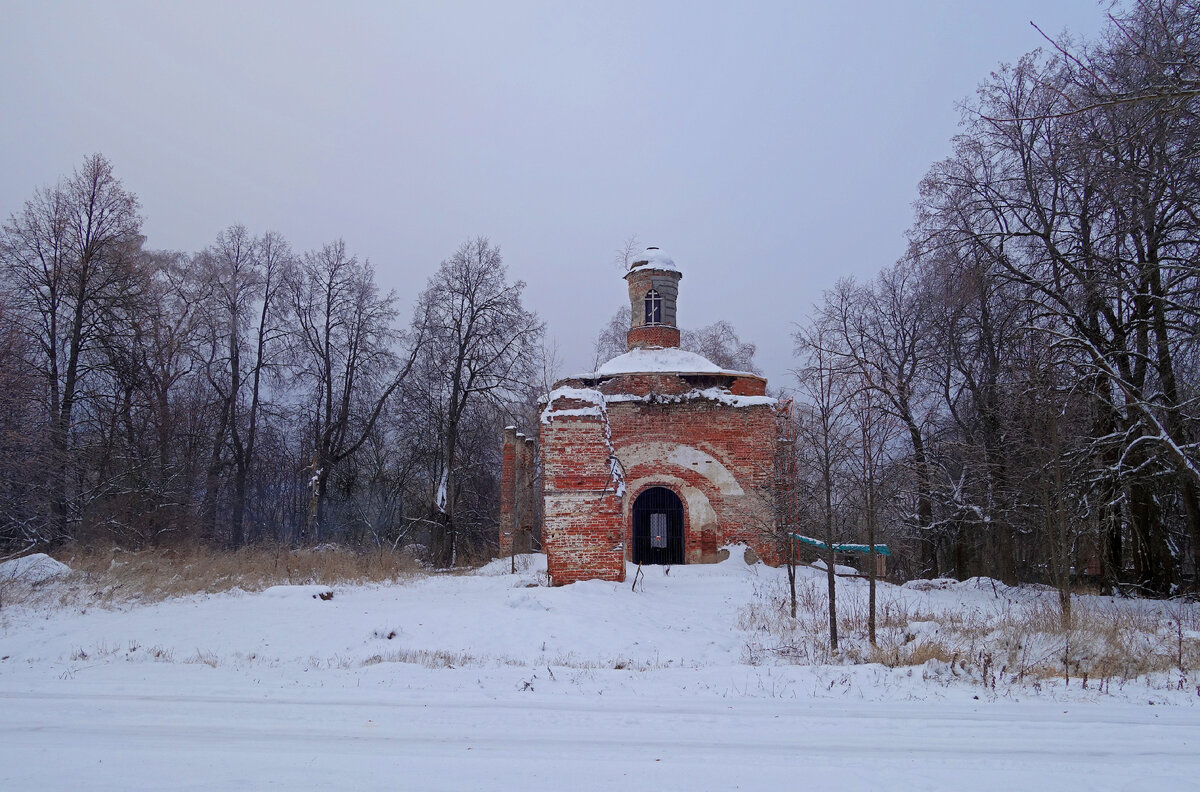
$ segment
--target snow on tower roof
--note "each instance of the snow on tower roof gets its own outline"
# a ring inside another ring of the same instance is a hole
[[[601,377],[635,373],[717,374],[760,378],[751,372],[727,371],[701,355],[676,347],[664,348],[636,348],[601,365],[593,375]]]
[[[650,246],[644,252],[634,255],[631,264],[631,271],[640,267],[678,272],[680,271],[673,259],[661,251],[658,247]]]

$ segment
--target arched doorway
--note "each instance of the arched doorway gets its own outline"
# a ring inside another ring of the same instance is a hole
[[[684,526],[682,502],[674,492],[664,487],[651,487],[637,496],[632,507],[633,562],[643,564],[684,564]]]

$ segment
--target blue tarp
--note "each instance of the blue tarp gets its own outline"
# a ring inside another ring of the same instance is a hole
[[[867,544],[835,544],[834,547],[835,552],[847,552],[867,554],[871,551]],[[826,550],[828,545],[823,541],[793,533],[789,535],[799,541],[822,550]],[[879,555],[890,556],[890,550],[887,545],[877,544],[874,547],[874,552]]]

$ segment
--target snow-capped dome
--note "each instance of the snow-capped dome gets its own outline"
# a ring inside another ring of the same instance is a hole
[[[644,252],[634,255],[631,264],[631,270],[641,267],[678,272],[680,271],[673,260],[657,247],[649,246]]]
[[[701,355],[676,347],[664,348],[636,348],[612,359],[600,366],[594,374],[602,377],[636,373],[716,374],[738,375],[758,377],[752,373],[727,371]]]

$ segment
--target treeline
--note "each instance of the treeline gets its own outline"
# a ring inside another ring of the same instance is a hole
[[[902,550],[897,559],[905,576],[992,576],[1008,582],[1039,581],[1062,585],[1085,576],[1106,587],[1166,594],[1195,575],[1200,541],[1200,392],[1200,9],[1195,0],[1147,0],[1114,15],[1099,42],[1054,44],[990,75],[969,105],[951,157],[934,165],[921,184],[908,255],[869,283],[844,282],[825,295],[812,320],[796,336],[801,382],[798,416],[807,520],[827,535],[862,539],[871,525]]]
[[[301,254],[276,233],[254,234],[238,224],[226,229],[205,249],[191,254],[146,248],[139,203],[98,154],[53,187],[40,190],[3,224],[0,243],[0,545],[4,555],[71,542],[110,542],[132,547],[194,540],[234,548],[252,542],[371,545],[425,544],[431,561],[444,566],[486,552],[495,535],[500,427],[527,416],[542,363],[542,322],[522,305],[523,282],[509,282],[498,249],[482,238],[466,242],[434,271],[406,321],[396,294],[381,292],[370,264],[355,257],[340,240]]]

